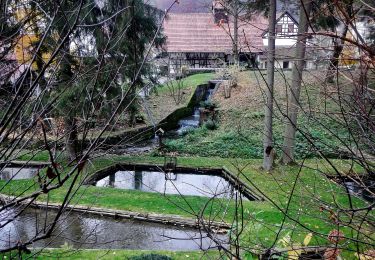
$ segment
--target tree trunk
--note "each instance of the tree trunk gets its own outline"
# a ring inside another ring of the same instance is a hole
[[[136,124],[136,115],[138,111],[137,104],[136,95],[137,95],[136,91],[136,87],[134,86],[132,86],[132,88],[130,92],[130,100],[131,104],[130,104],[128,109],[129,117],[129,125],[130,127],[134,127]]]
[[[267,80],[266,98],[265,113],[265,118],[264,139],[263,146],[264,150],[263,161],[263,166],[264,170],[269,171],[271,170],[273,165],[274,159],[273,136],[273,131],[272,127],[273,117],[274,80],[274,73],[275,51],[275,33],[276,11],[276,0],[270,0],[269,26],[268,37],[268,52],[267,75],[268,79]]]
[[[330,60],[329,67],[327,72],[326,81],[329,83],[333,83],[334,81],[335,76],[339,63],[339,59],[342,52],[343,48],[345,42],[344,39],[347,33],[348,29],[348,24],[345,24],[345,26],[341,36],[343,37],[340,39],[335,39],[334,48],[333,54]]]
[[[78,146],[77,137],[78,137],[77,124],[76,120],[74,117],[66,116],[64,119],[65,130],[66,138],[65,136],[66,141],[66,145],[65,145],[68,158],[72,161],[77,159],[77,150]]]
[[[292,80],[291,87],[288,94],[287,113],[286,111],[287,116],[285,120],[285,126],[282,162],[288,164],[294,161],[294,155],[295,137],[297,126],[297,118],[301,85],[302,81],[302,76],[305,62],[306,40],[307,38],[305,34],[308,30],[309,20],[309,15],[311,10],[312,4],[311,0],[303,0],[300,10],[300,15],[296,48],[295,62],[294,62],[292,70]]]
[[[134,127],[136,123],[136,115],[138,111],[137,102],[137,87],[142,88],[142,81],[137,74],[139,67],[139,59],[142,55],[142,51],[138,50],[138,46],[137,44],[139,40],[137,34],[137,27],[135,19],[132,19],[130,28],[128,29],[132,36],[131,36],[130,40],[132,45],[130,59],[135,64],[131,68],[132,72],[131,81],[133,84],[129,93],[130,97],[130,102],[128,110],[129,114],[129,126]],[[135,8],[136,6],[134,0],[131,3],[130,13],[131,17],[136,17],[136,12]]]
[[[233,12],[234,26],[233,31],[234,29],[233,46],[234,62],[237,66],[239,63],[239,59],[238,40],[238,25],[239,13],[239,9],[238,0],[234,0]]]
[[[69,10],[71,2],[67,1],[60,7],[56,15],[57,16],[56,29],[58,30],[59,42],[62,41],[61,52],[61,61],[59,65],[59,69],[58,78],[59,84],[58,89],[61,91],[65,91],[67,87],[72,88],[74,83],[72,82],[73,76],[72,64],[74,64],[74,60],[70,52],[70,38],[65,36],[69,35],[69,26],[67,23],[65,10]],[[61,104],[60,111],[64,121],[65,141],[65,148],[68,158],[73,161],[77,159],[78,153],[77,126],[76,119],[77,107],[73,107],[62,105]],[[64,102],[64,98],[69,99],[77,100],[78,99],[75,94],[71,95],[70,94],[60,100]]]

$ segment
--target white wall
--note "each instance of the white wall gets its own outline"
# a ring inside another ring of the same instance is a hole
[[[282,46],[292,46],[296,44],[297,40],[294,38],[276,38],[275,42],[275,46],[277,47]],[[263,38],[263,44],[266,48],[268,45],[268,40],[267,38]]]
[[[286,14],[284,14],[277,23],[276,28],[281,25],[282,29],[281,32],[276,32],[276,39],[275,43],[276,47],[283,46],[292,46],[296,44],[297,40],[296,34],[298,33],[298,25],[294,23],[294,21]],[[268,45],[268,33],[266,33],[263,38],[263,44],[266,48]],[[293,24],[293,28],[292,31],[289,31],[289,26]]]

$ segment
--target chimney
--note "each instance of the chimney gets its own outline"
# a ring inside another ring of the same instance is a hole
[[[212,4],[212,9],[214,17],[215,23],[218,24],[224,23],[228,23],[228,15],[225,9],[223,3],[222,5],[222,1],[218,0],[214,0]]]

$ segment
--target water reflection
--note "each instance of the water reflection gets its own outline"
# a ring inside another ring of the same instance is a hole
[[[215,195],[221,198],[227,198],[233,195],[234,191],[231,185],[221,177],[212,175],[194,174],[170,173],[143,171],[119,171],[114,174],[112,174],[96,182],[96,186],[103,187],[111,187],[125,189],[130,189],[139,190],[147,192],[155,192],[169,194],[178,194],[211,197]]]
[[[0,171],[0,179],[3,180],[8,180],[13,179],[11,180],[29,179],[33,178],[37,173],[38,169],[36,168],[24,168],[12,167],[8,167],[1,170]]]
[[[344,183],[345,185],[348,189],[350,194],[353,195],[360,197],[370,202],[375,202],[375,181],[371,180],[362,180],[363,184],[363,185],[357,182],[352,181],[348,181]]]
[[[209,238],[202,238],[200,233],[192,229],[186,229],[175,227],[131,220],[122,220],[118,221],[111,218],[107,218],[85,214],[71,213],[64,214],[59,221],[53,234],[53,238],[40,241],[34,243],[32,247],[59,247],[67,243],[76,248],[89,248],[93,249],[106,248],[110,249],[169,250],[195,250],[212,248],[216,246]],[[51,225],[56,213],[49,211],[47,215],[44,210],[29,209],[16,220],[10,223],[0,230],[0,248],[3,249],[17,244],[17,241],[27,241],[34,238],[38,234],[42,234],[44,229],[44,224]],[[7,217],[8,219],[16,212],[11,210],[7,214],[3,214],[1,222],[4,223]],[[222,235],[218,235],[218,239],[226,241],[226,236]]]

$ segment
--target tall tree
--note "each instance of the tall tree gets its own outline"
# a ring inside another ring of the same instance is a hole
[[[233,52],[235,65],[239,63],[239,51],[238,44],[239,46],[238,35],[238,31],[239,27],[238,23],[239,21],[240,11],[239,0],[233,0],[232,6],[233,20],[233,24],[234,29],[233,36]]]
[[[80,11],[74,15],[68,14],[80,6],[74,1],[66,0],[59,3],[60,7],[58,9],[56,22],[54,25],[54,29],[55,33],[58,37],[57,42],[61,44],[61,48],[60,63],[57,78],[58,86],[57,91],[63,92],[59,108],[64,120],[66,146],[66,153],[70,160],[74,160],[77,159],[78,153],[78,139],[77,118],[79,99],[75,88],[76,86],[73,81],[73,66],[75,63],[70,48],[74,30],[73,25],[74,21],[80,16]]]
[[[157,32],[157,10],[146,4],[141,0],[131,0],[127,1],[111,0],[108,3],[105,11],[110,15],[119,9],[126,8],[126,11],[110,24],[110,32],[114,36],[110,43],[113,49],[111,53],[112,57],[117,61],[120,66],[126,56],[125,62],[121,67],[122,78],[124,82],[134,82],[128,99],[129,125],[132,126],[135,124],[135,117],[138,110],[137,99],[137,90],[145,86],[143,81],[149,70],[149,66],[143,66],[140,70],[140,65],[145,58],[145,51]],[[160,46],[163,42],[164,38],[160,35],[158,35],[155,42],[156,47]]]
[[[270,0],[269,4],[270,6],[268,22],[269,21],[268,39],[267,70],[267,86],[266,93],[265,116],[264,141],[263,144],[264,151],[263,156],[263,168],[268,171],[272,169],[274,159],[273,142],[273,109],[274,87],[274,75],[275,53],[275,41],[276,7],[276,0]]]
[[[248,8],[247,1],[239,0],[217,0],[213,2],[215,7],[220,6],[224,9],[225,13],[229,14],[230,16],[228,19],[228,25],[227,23],[228,28],[223,28],[229,31],[227,32],[231,38],[232,42],[233,50],[232,48],[233,60],[234,64],[239,64],[239,56],[240,52],[239,45],[239,35],[240,23],[241,17],[245,15]],[[225,22],[221,25],[224,26]],[[231,25],[233,22],[233,28]]]
[[[297,41],[295,53],[295,61],[292,68],[292,82],[288,92],[288,98],[286,115],[285,124],[282,163],[288,164],[294,161],[294,154],[295,138],[297,127],[297,120],[299,104],[300,92],[301,88],[303,71],[305,63],[305,57],[307,36],[306,34],[308,30],[309,24],[309,19],[310,13],[312,9],[312,0],[302,0],[301,2]]]

